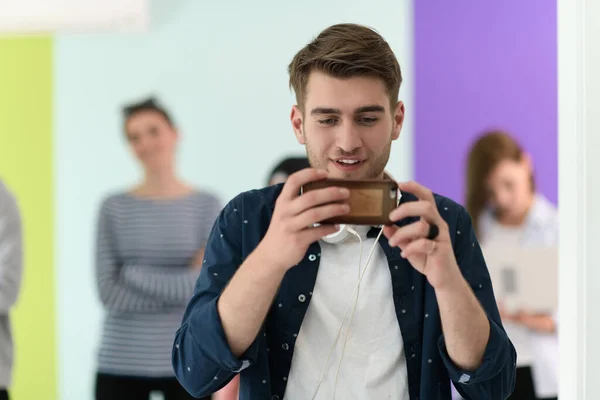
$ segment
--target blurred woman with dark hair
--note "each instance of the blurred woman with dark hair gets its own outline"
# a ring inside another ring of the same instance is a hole
[[[483,135],[475,141],[468,156],[466,195],[466,207],[472,218],[477,235],[483,247],[490,245],[511,246],[555,246],[558,241],[558,217],[556,208],[542,195],[536,191],[536,187],[531,158],[509,134],[501,131],[491,131]],[[518,366],[515,390],[510,400],[556,399],[558,390],[558,361],[557,322],[556,315],[543,315],[520,312],[516,314],[509,314],[500,307],[501,315],[507,332],[517,351]]]

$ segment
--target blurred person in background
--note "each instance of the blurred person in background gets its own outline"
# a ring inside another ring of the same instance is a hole
[[[166,400],[192,399],[177,381],[171,365],[171,351],[176,330],[180,326],[185,307],[191,297],[203,263],[204,247],[214,222],[222,207],[219,199],[212,193],[192,187],[177,176],[175,158],[179,134],[168,112],[153,99],[128,106],[124,110],[124,127],[126,140],[145,173],[142,182],[130,190],[108,196],[101,205],[98,222],[96,252],[96,280],[99,296],[106,313],[99,352],[96,391],[96,400],[146,400],[157,397]]]
[[[12,381],[13,358],[14,346],[12,337],[9,313],[17,300],[21,284],[23,265],[22,232],[22,227],[20,213],[16,199],[0,179],[0,400],[5,400],[9,398],[8,390]]]
[[[290,175],[296,172],[306,168],[311,168],[307,157],[289,157],[280,161],[272,170],[270,174],[268,179],[267,186],[275,185],[280,183],[284,183]]]
[[[468,157],[466,195],[466,207],[472,218],[474,227],[483,248],[487,245],[514,246],[555,246],[558,242],[558,213],[556,208],[541,194],[536,191],[533,166],[531,158],[509,134],[501,131],[491,131],[484,134],[473,144]],[[558,391],[558,348],[556,315],[529,314],[523,311],[510,315],[499,306],[505,328],[516,348],[518,365],[515,391],[509,400],[556,399]]]

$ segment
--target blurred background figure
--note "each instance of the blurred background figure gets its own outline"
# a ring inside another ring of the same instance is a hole
[[[175,166],[175,155],[179,135],[170,116],[153,98],[124,108],[124,134],[144,173],[143,181],[137,186],[124,192],[108,196],[102,204],[98,221],[96,259],[97,288],[106,313],[99,352],[96,391],[96,400],[146,400],[153,398],[176,400],[193,398],[175,380],[171,364],[171,351],[176,330],[180,325],[185,306],[191,296],[203,262],[204,246],[221,207],[219,199],[211,193],[193,188],[178,178]]]
[[[21,219],[16,199],[0,179],[0,400],[9,399],[8,390],[12,381],[13,357],[13,343],[9,313],[11,309],[16,302],[21,284],[23,265],[22,232]]]
[[[270,174],[267,182],[267,186],[283,183],[287,180],[288,176],[296,172],[306,168],[310,167],[307,157],[287,157],[279,162],[272,170]]]
[[[558,214],[556,208],[541,194],[536,191],[533,166],[531,158],[509,134],[499,131],[492,131],[484,134],[475,141],[468,156],[466,195],[466,206],[472,218],[476,232],[484,248],[489,245],[502,246],[556,246],[558,241]],[[504,325],[518,352],[518,366],[515,392],[509,399],[516,400],[545,399],[557,399],[558,387],[558,348],[556,315],[542,315],[523,312],[509,314],[500,306],[500,310]]]

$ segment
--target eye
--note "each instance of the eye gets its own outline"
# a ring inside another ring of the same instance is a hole
[[[127,137],[128,141],[133,144],[134,143],[135,143],[139,140],[139,136],[136,134],[128,134]]]
[[[374,117],[360,117],[359,119],[359,123],[360,123],[363,125],[369,126],[375,124],[378,120],[378,118]]]
[[[318,122],[319,124],[324,125],[334,125],[337,121],[337,119],[335,118],[326,118],[324,119],[320,119]]]

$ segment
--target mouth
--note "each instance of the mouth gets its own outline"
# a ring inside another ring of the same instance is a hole
[[[353,159],[338,159],[336,160],[332,160],[333,164],[339,169],[343,170],[344,171],[351,171],[359,169],[365,162],[365,160]]]

